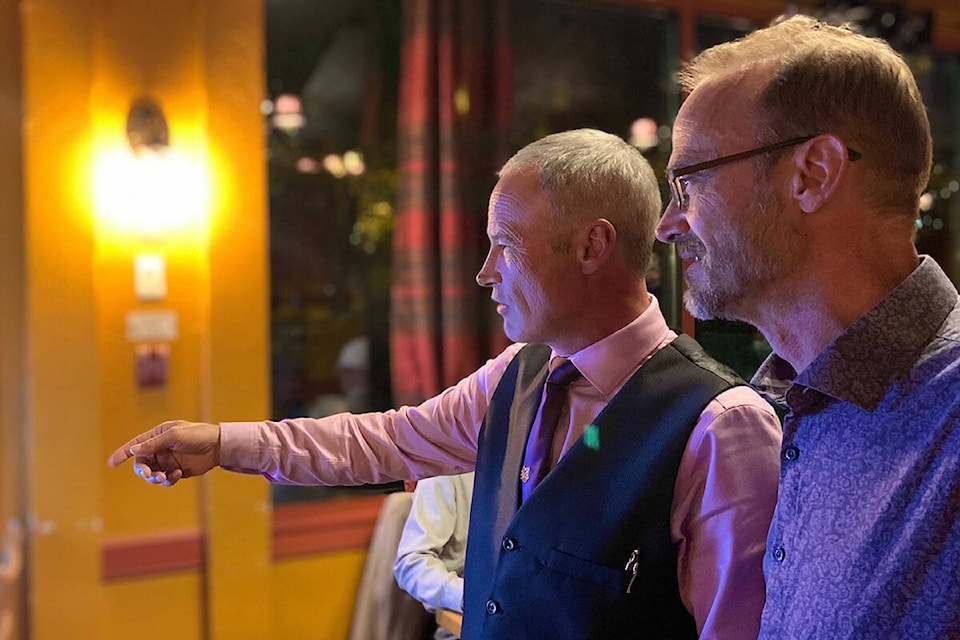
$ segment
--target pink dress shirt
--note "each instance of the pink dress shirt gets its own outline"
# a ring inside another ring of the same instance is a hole
[[[701,638],[742,640],[757,637],[765,597],[762,563],[767,532],[776,502],[781,438],[780,423],[771,408],[750,387],[740,386],[721,393],[706,406],[693,430],[682,457],[676,481],[671,518],[671,532],[678,549],[678,576],[682,600],[696,621]],[[348,485],[456,474],[474,470],[478,436],[488,404],[505,369],[523,345],[515,343],[462,381],[416,407],[360,415],[342,414],[320,419],[302,418],[279,421],[222,423],[221,428],[221,467],[234,471],[260,474],[277,483]],[[568,388],[569,408],[561,418],[553,448],[556,460],[568,451],[607,403],[646,360],[677,336],[667,325],[653,296],[649,307],[629,325],[569,357],[584,376]]]

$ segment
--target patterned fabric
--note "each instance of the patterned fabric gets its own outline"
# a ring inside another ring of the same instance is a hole
[[[398,134],[399,193],[394,238],[391,325],[392,384],[396,404],[417,404],[471,373],[485,358],[501,351],[507,344],[487,292],[474,282],[487,248],[485,226],[487,198],[495,182],[495,172],[506,158],[506,132],[509,127],[511,82],[506,27],[506,0],[482,3],[453,0],[407,0],[402,6],[404,17]]]
[[[778,504],[769,535],[764,567],[768,590],[760,637],[771,640],[800,638],[859,639],[960,639],[960,309],[956,289],[932,259],[923,256],[917,269],[880,303],[851,326],[798,376],[787,363],[773,354],[753,378],[756,386],[791,409],[785,420]]]

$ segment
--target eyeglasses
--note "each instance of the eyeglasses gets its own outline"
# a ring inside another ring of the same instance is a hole
[[[686,181],[682,179],[686,176],[709,169],[777,150],[804,143],[817,136],[809,135],[789,139],[757,148],[733,154],[723,156],[707,161],[671,170],[667,172],[673,200],[681,210],[686,208],[688,201],[686,190]],[[848,147],[847,150],[850,161],[859,160],[863,155]]]

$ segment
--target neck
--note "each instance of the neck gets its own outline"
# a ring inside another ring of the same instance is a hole
[[[576,325],[569,334],[550,341],[550,346],[559,354],[570,355],[618,331],[633,321],[650,306],[649,296],[643,278],[627,278],[621,283],[589,288],[580,295],[579,312]]]
[[[780,288],[759,304],[750,318],[744,318],[758,328],[778,355],[790,363],[797,372],[804,370],[818,355],[852,324],[880,302],[913,271],[917,263],[917,255],[912,243],[893,254],[888,253],[881,257],[882,252],[877,250],[869,260],[860,256],[847,259],[838,252],[832,252],[832,259],[810,261],[820,267],[808,271],[802,281],[791,283],[788,289]]]

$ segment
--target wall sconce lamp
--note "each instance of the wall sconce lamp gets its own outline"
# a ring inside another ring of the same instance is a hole
[[[127,115],[126,127],[127,137],[133,151],[138,154],[146,151],[164,152],[169,146],[169,132],[166,119],[161,108],[151,97],[140,97],[134,101]]]
[[[159,104],[150,97],[140,97],[133,101],[126,118],[126,144],[100,153],[96,168],[95,195],[98,213],[115,228],[138,234],[145,240],[160,240],[172,232],[184,229],[201,220],[206,211],[208,186],[203,163],[193,160],[171,145],[167,119]]]

